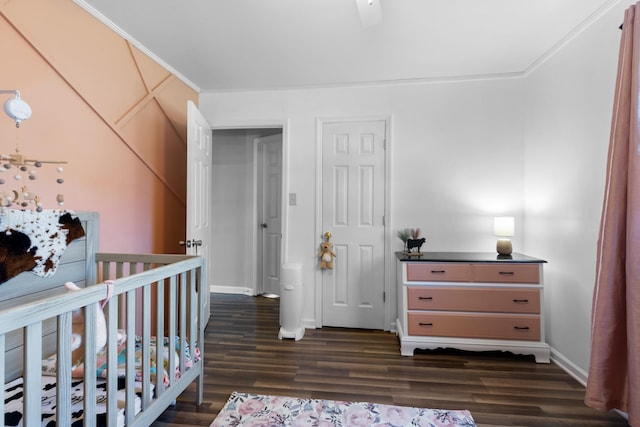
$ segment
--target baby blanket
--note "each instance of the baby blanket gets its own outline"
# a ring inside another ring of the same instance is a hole
[[[60,259],[69,243],[73,240],[84,236],[85,232],[79,219],[72,211],[62,210],[44,210],[40,212],[29,210],[19,210],[3,208],[0,211],[0,284],[25,271],[29,271],[41,277],[50,277],[55,273]]]

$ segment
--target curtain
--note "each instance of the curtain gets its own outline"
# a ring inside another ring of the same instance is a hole
[[[591,323],[591,354],[585,402],[588,406],[603,410],[618,409],[628,413],[631,426],[640,426],[640,144],[640,119],[638,115],[640,42],[640,1],[626,10],[622,28],[608,157],[605,189],[597,248],[596,272]]]

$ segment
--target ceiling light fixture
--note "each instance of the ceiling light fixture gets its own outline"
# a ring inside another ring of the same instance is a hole
[[[41,168],[43,164],[55,164],[59,165],[68,163],[65,161],[49,161],[33,159],[28,158],[20,152],[20,146],[18,136],[16,133],[16,146],[15,153],[9,154],[0,154],[0,208],[10,207],[14,204],[23,209],[27,208],[31,205],[38,212],[44,210],[40,196],[29,190],[26,185],[21,185],[23,178],[22,173],[26,172],[29,180],[33,181],[37,179],[38,175],[34,168]],[[31,107],[25,101],[21,99],[19,90],[6,90],[0,89],[0,94],[15,94],[15,98],[10,98],[4,102],[4,111],[15,123],[17,130],[20,126],[21,122],[30,118],[32,113]],[[13,176],[13,180],[18,181],[18,190],[4,189],[5,181],[1,175],[13,169],[18,169]],[[56,194],[57,205],[61,206],[65,203],[63,194]],[[64,183],[64,179],[60,177],[55,180],[59,184]],[[58,174],[63,172],[63,168],[58,165],[57,170]]]
[[[380,1],[368,0],[355,0],[357,5],[360,18],[362,26],[366,28],[372,27],[381,23],[382,19]]]

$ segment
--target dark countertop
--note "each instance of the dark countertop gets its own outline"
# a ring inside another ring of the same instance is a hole
[[[420,255],[409,256],[402,252],[396,252],[396,257],[401,261],[426,262],[485,262],[489,263],[494,262],[523,263],[547,263],[543,260],[518,253],[513,253],[507,256],[500,255],[495,252],[424,252]]]

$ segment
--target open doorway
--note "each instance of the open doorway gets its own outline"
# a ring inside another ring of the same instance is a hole
[[[281,260],[282,192],[282,127],[275,128],[214,129],[212,147],[212,210],[211,281],[214,292],[277,296],[279,292],[279,272]]]

